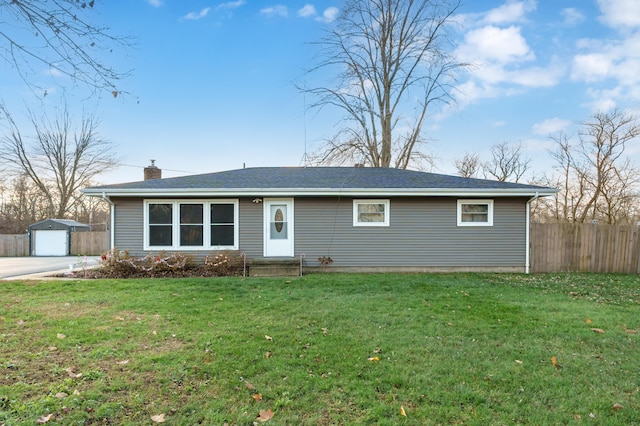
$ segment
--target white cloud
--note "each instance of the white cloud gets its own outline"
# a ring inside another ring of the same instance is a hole
[[[247,2],[244,0],[235,0],[237,1],[232,1],[224,3],[222,3],[217,6],[216,5],[216,10],[231,9],[236,9],[244,5]]]
[[[270,7],[264,8],[260,10],[260,13],[269,17],[281,17],[285,18],[288,17],[288,10],[286,6],[282,5],[275,5]]]
[[[61,77],[65,76],[59,69],[52,67],[51,67],[46,71],[47,75],[58,78]]]
[[[574,56],[571,76],[573,80],[591,83],[596,82],[602,82],[610,78],[617,80],[619,84],[629,87],[637,86],[640,82],[640,32],[625,39],[596,43],[590,48],[590,43],[583,41],[578,45],[588,52],[578,54]]]
[[[571,121],[564,119],[554,117],[535,124],[531,127],[534,134],[545,135],[556,133],[565,129],[571,125]]]
[[[535,59],[535,55],[531,50],[521,33],[519,27],[513,26],[504,29],[494,26],[488,26],[467,32],[464,41],[458,49],[457,54],[460,59],[464,61],[478,62],[483,63],[489,62],[508,63],[516,61],[526,61]]]
[[[211,9],[211,8],[208,7],[203,9],[198,12],[191,12],[184,16],[183,19],[188,20],[198,20],[203,18],[207,16]]]
[[[593,112],[605,112],[613,109],[617,107],[618,103],[617,99],[619,99],[621,94],[620,91],[620,87],[608,90],[587,89],[587,95],[592,99],[591,102],[586,103],[582,106],[590,107]]]
[[[484,22],[491,24],[507,24],[515,22],[520,22],[524,20],[526,13],[536,10],[537,2],[534,0],[526,0],[520,1],[508,0],[506,3],[487,12],[484,18]]]
[[[329,23],[333,22],[337,17],[339,13],[339,9],[335,7],[328,7],[328,8],[324,10],[322,17],[320,20],[324,22]]]
[[[612,63],[612,58],[605,54],[601,53],[589,53],[576,55],[573,60],[573,70],[571,76],[572,79],[588,82],[593,82],[601,80],[608,77]]]
[[[301,17],[305,17],[315,16],[317,13],[315,8],[314,5],[310,4],[305,4],[302,8],[298,10],[297,14]]]
[[[584,21],[586,17],[580,11],[574,8],[566,8],[561,10],[561,14],[563,17],[565,25],[574,26]]]
[[[596,0],[602,13],[600,20],[604,23],[612,28],[617,29],[620,27],[626,27],[635,28],[640,27],[640,2],[637,0]]]
[[[150,5],[154,7],[161,7],[162,5],[162,1],[160,0],[147,0]]]
[[[505,81],[525,87],[531,88],[552,87],[558,84],[560,80],[565,73],[565,67],[557,63],[553,63],[547,67],[531,67],[507,72]]]

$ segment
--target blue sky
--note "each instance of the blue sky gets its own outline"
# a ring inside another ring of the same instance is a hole
[[[63,97],[79,117],[83,107],[100,117],[100,134],[114,143],[123,166],[99,178],[100,183],[112,183],[142,179],[142,168],[154,158],[166,177],[258,166],[302,166],[305,152],[314,152],[325,138],[332,136],[340,116],[339,111],[309,111],[306,107],[311,101],[295,89],[295,83],[313,85],[304,76],[318,50],[313,44],[337,16],[342,0],[299,1],[237,0],[222,2],[196,0],[130,0],[126,2],[108,1],[96,3],[97,22],[110,26],[113,33],[135,37],[135,47],[105,55],[105,59],[121,70],[133,70],[121,86],[128,94],[117,98],[89,96],[82,88],[61,89],[67,82],[44,69],[34,77],[50,89],[43,105],[5,63],[0,63],[0,96],[16,119],[28,108],[36,111],[61,104]],[[488,160],[490,146],[503,142],[523,143],[523,153],[533,159],[532,168],[537,175],[551,172],[553,164],[547,150],[553,147],[547,135],[563,130],[575,135],[575,121],[587,120],[594,111],[616,108],[638,111],[640,103],[640,3],[636,0],[466,0],[460,9],[454,34],[459,59],[475,65],[460,77],[455,95],[457,104],[436,113],[425,126],[425,136],[431,140],[427,149],[437,158],[435,172],[454,173],[453,160],[471,151]],[[640,149],[632,146],[628,151],[637,157]]]

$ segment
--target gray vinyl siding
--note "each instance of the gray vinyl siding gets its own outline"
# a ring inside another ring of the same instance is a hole
[[[128,198],[121,198],[117,199],[111,199],[115,207],[114,213],[115,217],[114,236],[114,248],[121,250],[128,250],[132,256],[143,256],[146,254],[143,250],[143,229],[144,225],[143,212],[143,200],[139,198],[130,199]]]
[[[239,247],[241,251],[245,252],[248,257],[262,257],[264,252],[263,239],[263,203],[255,203],[250,199],[240,199],[239,206],[239,220],[240,224],[239,233]]]
[[[317,265],[317,257],[328,256],[333,259],[332,266],[413,267],[525,267],[526,199],[494,199],[494,225],[490,227],[457,227],[457,198],[391,198],[390,203],[390,227],[354,227],[352,221],[353,199],[295,199],[295,253],[304,253],[309,266]]]
[[[333,259],[332,267],[433,267],[454,268],[475,267],[487,269],[511,267],[524,269],[526,253],[525,247],[526,231],[526,198],[494,198],[494,210],[493,227],[457,227],[457,198],[439,197],[420,197],[390,198],[390,227],[353,227],[353,198],[321,197],[307,197],[294,199],[294,247],[296,257],[304,253],[306,266],[318,266],[317,257],[328,256]],[[127,249],[133,256],[143,256],[148,253],[143,250],[143,199],[129,198],[113,198],[115,206],[115,247],[122,250]],[[250,258],[263,256],[263,204],[254,202],[249,198],[240,198],[239,203],[239,248]],[[200,259],[211,252],[207,251],[186,251]]]

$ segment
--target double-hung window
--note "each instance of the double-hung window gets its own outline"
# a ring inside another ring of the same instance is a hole
[[[458,200],[457,205],[457,226],[493,226],[493,200]]]
[[[144,240],[144,250],[187,250],[238,249],[238,200],[144,200],[144,219],[145,223]]]
[[[147,236],[146,240],[150,246],[173,246],[173,204],[169,203],[154,203],[146,205],[147,219]]]
[[[203,204],[199,203],[189,204],[184,203],[179,205],[180,215],[180,246],[194,246],[196,247],[203,246],[203,231],[204,213]]]
[[[353,226],[389,226],[390,220],[390,201],[387,199],[382,199],[380,200],[353,200]]]
[[[237,209],[236,205],[229,203],[210,203],[210,218],[211,222],[210,227],[210,244],[213,246],[235,246],[235,237],[237,226],[235,217]]]

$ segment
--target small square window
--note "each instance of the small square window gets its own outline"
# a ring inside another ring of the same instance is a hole
[[[457,207],[457,226],[493,226],[493,200],[458,200]]]
[[[390,203],[389,200],[353,200],[353,226],[389,226],[389,207]]]

